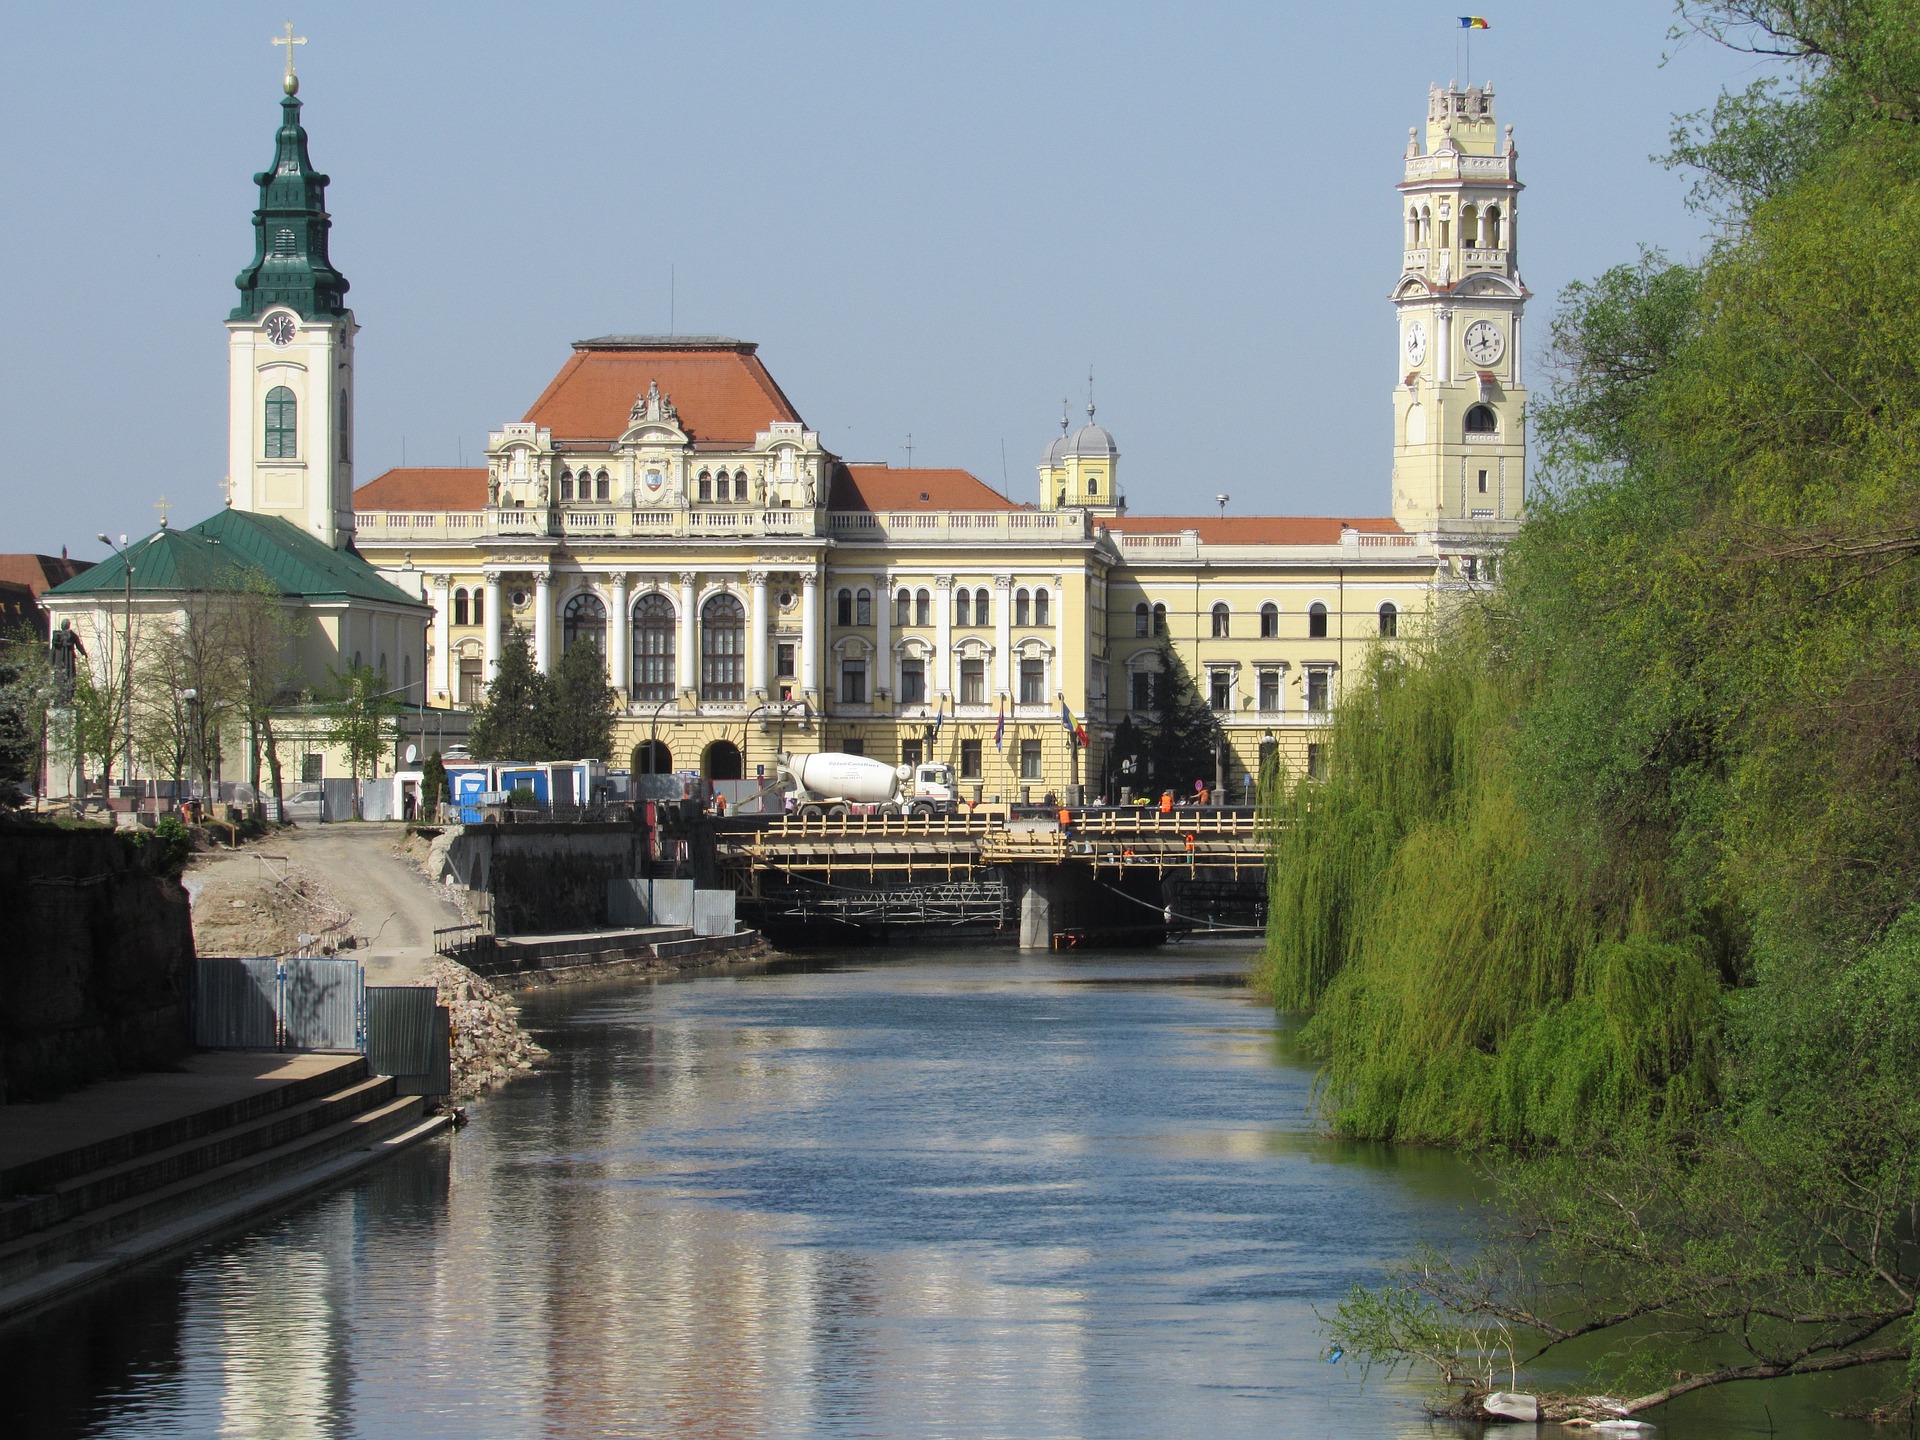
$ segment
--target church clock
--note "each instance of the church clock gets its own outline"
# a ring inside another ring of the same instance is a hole
[[[277,312],[268,316],[264,327],[268,339],[277,347],[285,347],[291,344],[294,338],[296,327],[293,317],[285,312]]]
[[[1464,333],[1463,342],[1467,355],[1476,365],[1489,366],[1497,363],[1504,351],[1504,339],[1497,325],[1487,320],[1478,320],[1469,325]]]

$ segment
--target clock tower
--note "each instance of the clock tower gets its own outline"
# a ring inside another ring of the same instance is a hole
[[[254,177],[260,196],[254,215],[255,256],[235,280],[241,298],[228,317],[230,365],[229,504],[235,509],[281,517],[337,549],[351,548],[354,534],[352,453],[353,337],[358,327],[343,301],[349,282],[329,263],[326,176],[313,169],[301,120],[298,84],[290,59],[271,169]]]
[[[1518,270],[1516,200],[1521,188],[1511,126],[1497,132],[1492,85],[1460,87],[1431,88],[1423,146],[1418,129],[1410,129],[1400,199],[1404,238],[1403,274],[1393,292],[1399,328],[1398,380],[1393,393],[1395,435],[1393,479],[1394,516],[1408,529],[1495,541],[1515,531],[1524,511],[1526,392],[1521,379],[1522,313],[1528,294]]]

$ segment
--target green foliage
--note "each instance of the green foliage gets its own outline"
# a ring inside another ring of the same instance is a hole
[[[619,707],[618,695],[608,684],[605,661],[597,645],[578,641],[567,649],[553,673],[551,688],[550,731],[546,739],[550,754],[539,758],[607,760],[611,754],[613,723]]]
[[[46,644],[31,631],[0,638],[0,792],[19,794],[18,787],[32,781],[37,772],[42,729],[52,680]]]
[[[390,723],[403,707],[397,697],[390,695],[384,674],[364,664],[354,664],[343,671],[333,670],[334,692],[323,704],[329,740],[348,749],[350,778],[359,779],[363,768],[371,776],[378,758],[395,735]]]
[[[535,760],[555,758],[548,749],[552,727],[553,695],[550,680],[535,669],[530,643],[524,633],[516,629],[504,637],[496,671],[488,683],[484,702],[474,719],[469,740],[470,752],[476,759]]]
[[[1219,719],[1196,690],[1191,676],[1171,646],[1160,647],[1159,668],[1152,682],[1150,708],[1142,725],[1127,717],[1117,731],[1111,752],[1115,773],[1124,777],[1116,783],[1129,785],[1138,793],[1157,793],[1171,788],[1179,800],[1192,795],[1195,781],[1204,780],[1210,788],[1215,781],[1218,749],[1224,738]],[[1131,760],[1131,771],[1123,768]]]
[[[440,751],[436,749],[428,757],[422,767],[423,818],[430,818],[438,808],[450,804],[452,799],[445,765]]]
[[[154,873],[177,877],[184,869],[194,847],[193,831],[181,820],[171,814],[160,818],[151,834],[138,830],[127,833],[127,841],[138,850],[145,864]]]

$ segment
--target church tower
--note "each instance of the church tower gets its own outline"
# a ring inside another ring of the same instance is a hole
[[[354,536],[352,451],[353,337],[358,327],[343,301],[349,282],[330,264],[324,195],[328,177],[315,171],[310,161],[290,48],[273,166],[253,178],[259,189],[253,261],[235,279],[241,298],[226,321],[230,334],[229,504],[236,509],[282,517],[337,549],[351,548]]]
[[[1103,514],[1119,514],[1126,508],[1117,486],[1118,447],[1111,433],[1095,422],[1095,408],[1090,398],[1086,409],[1087,423],[1071,434],[1069,417],[1063,406],[1060,435],[1044,450],[1039,466],[1039,504],[1041,509],[1081,508]]]
[[[1393,495],[1395,517],[1406,529],[1497,539],[1516,530],[1525,506],[1525,390],[1521,379],[1522,311],[1529,294],[1519,276],[1516,207],[1520,185],[1511,126],[1497,133],[1493,87],[1431,88],[1424,139],[1410,128],[1400,199],[1405,234],[1402,276],[1392,295],[1398,314],[1400,350],[1393,401],[1395,429]]]

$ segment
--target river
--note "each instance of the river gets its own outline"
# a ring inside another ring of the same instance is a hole
[[[1327,1363],[1315,1315],[1413,1245],[1468,1237],[1476,1209],[1467,1170],[1448,1154],[1333,1141],[1311,1120],[1311,1074],[1271,1012],[1236,982],[1246,953],[1194,945],[1145,955],[1033,958],[1002,951],[867,952],[756,975],[549,992],[529,999],[524,1020],[554,1052],[546,1069],[473,1107],[471,1125],[269,1223],[0,1335],[13,1436],[562,1437],[607,1435],[1049,1437],[1432,1436],[1412,1386]],[[1723,1406],[1661,1430],[1685,1438],[1767,1432]]]

